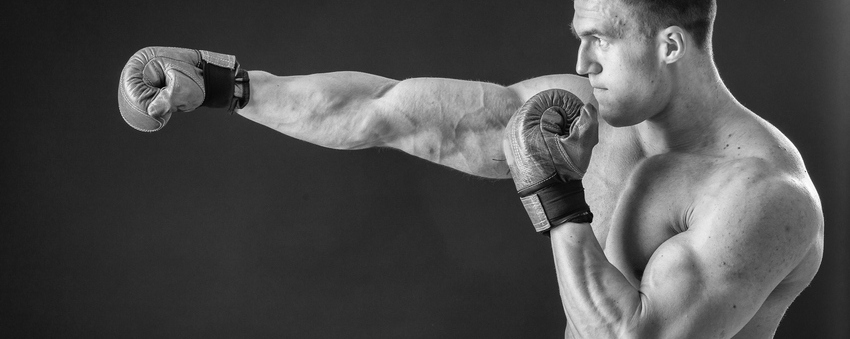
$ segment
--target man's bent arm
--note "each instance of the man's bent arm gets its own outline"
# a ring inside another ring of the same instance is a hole
[[[765,178],[748,183],[738,182],[732,184],[734,190],[705,205],[707,209],[687,230],[667,240],[652,255],[640,282],[629,272],[622,272],[608,261],[588,224],[567,223],[551,230],[551,237],[561,297],[568,321],[567,337],[584,338],[729,338],[735,335],[759,309],[769,294],[790,272],[807,252],[818,246],[817,233],[822,221],[817,215],[818,204],[797,184],[788,179]]]
[[[326,147],[338,149],[359,149],[371,147],[392,147],[418,157],[478,176],[497,178],[509,178],[501,146],[504,127],[515,110],[532,95],[549,88],[561,88],[573,92],[586,101],[591,99],[591,90],[586,78],[570,75],[557,75],[535,78],[506,87],[491,83],[431,78],[417,78],[400,81],[358,72],[339,72],[297,76],[276,76],[262,71],[250,71],[250,102],[236,113],[295,138]]]

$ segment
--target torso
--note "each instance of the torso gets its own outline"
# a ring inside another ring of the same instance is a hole
[[[733,166],[747,166],[747,159],[759,159],[807,183],[811,182],[793,145],[773,127],[753,115],[744,115],[739,123],[722,132],[715,142],[695,153],[669,153],[647,156],[636,136],[635,127],[613,128],[600,122],[600,142],[594,150],[592,161],[584,180],[588,202],[595,216],[593,226],[594,232],[609,261],[637,285],[651,256],[659,246],[672,236],[687,231],[696,207],[702,207],[700,198],[716,189],[719,180],[726,180]],[[757,313],[734,338],[768,338],[772,337],[783,314],[793,300],[810,282],[817,270],[822,254],[822,247],[815,245],[790,274],[772,292]],[[818,237],[823,236],[821,224]],[[810,192],[816,197],[813,187]]]

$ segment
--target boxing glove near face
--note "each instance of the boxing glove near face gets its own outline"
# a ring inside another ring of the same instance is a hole
[[[503,145],[507,160],[516,188],[536,230],[540,232],[547,232],[550,228],[566,222],[591,222],[592,215],[585,201],[581,180],[588,167],[593,146],[598,142],[598,124],[595,116],[589,111],[592,107],[585,108],[581,100],[570,92],[558,89],[551,89],[537,94],[527,101],[512,117],[506,127]]]

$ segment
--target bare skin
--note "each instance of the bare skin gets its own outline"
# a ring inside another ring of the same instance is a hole
[[[477,176],[492,178],[511,178],[500,146],[504,128],[511,115],[530,97],[543,90],[556,87],[568,90],[585,100],[591,100],[591,89],[586,78],[573,75],[546,76],[527,80],[507,87],[489,83],[433,78],[417,78],[400,81],[358,72],[340,72],[299,76],[276,76],[262,71],[251,71],[251,98],[247,106],[236,112],[242,116],[292,137],[322,146],[338,149],[359,149],[371,147],[388,147]]]
[[[721,81],[708,50],[699,48],[688,33],[675,26],[663,30],[650,40],[640,36],[626,6],[611,0],[576,0],[573,27],[581,42],[576,72],[588,75],[604,121],[624,128],[612,128],[603,124],[599,145],[595,148],[585,186],[594,212],[600,216],[593,225],[569,224],[552,230],[551,236],[563,303],[568,319],[567,337],[609,338],[613,337],[666,338],[772,338],[783,314],[795,297],[811,282],[821,262],[823,247],[823,218],[819,199],[796,148],[779,131],[737,102]]]
[[[577,72],[589,76],[556,75],[532,79],[510,86],[445,79],[412,79],[400,81],[354,72],[279,77],[263,72],[251,72],[252,101],[237,113],[287,135],[319,145],[340,149],[390,147],[474,175],[495,178],[509,178],[501,146],[503,129],[512,113],[529,97],[548,88],[563,88],[575,93],[586,102],[598,103],[600,120],[599,144],[595,147],[584,182],[588,202],[595,216],[594,224],[566,224],[552,230],[551,239],[563,306],[567,317],[566,338],[771,338],[790,303],[811,282],[820,264],[823,250],[823,217],[819,199],[796,148],[781,132],[737,102],[721,81],[708,51],[696,47],[688,33],[674,26],[663,31],[651,42],[636,38],[627,9],[610,0],[577,0],[573,27],[581,42]]]

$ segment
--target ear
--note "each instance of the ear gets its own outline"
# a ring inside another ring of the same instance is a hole
[[[687,44],[686,44],[688,37],[684,30],[678,26],[670,26],[660,31],[657,37],[659,40],[659,55],[663,62],[670,64],[674,63],[683,57],[687,51]]]

